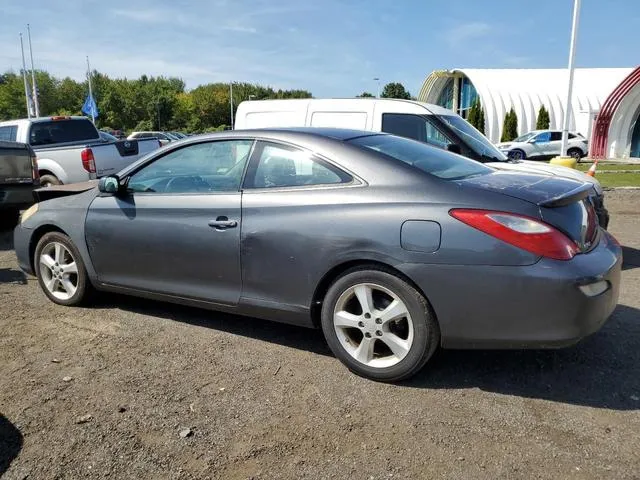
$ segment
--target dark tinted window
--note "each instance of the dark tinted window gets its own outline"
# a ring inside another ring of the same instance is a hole
[[[382,132],[389,133],[404,137],[431,144],[441,148],[445,148],[453,142],[441,132],[426,118],[418,115],[389,113],[383,114],[382,125]]]
[[[562,137],[562,132],[551,132],[550,141],[561,141]]]
[[[30,130],[29,143],[34,146],[41,145],[46,145],[62,143],[95,140],[99,139],[99,135],[94,125],[87,119],[66,119],[62,120],[53,120],[33,123]]]
[[[259,157],[256,169],[253,173],[253,188],[293,187],[347,183],[352,180],[350,176],[327,163],[314,157],[311,153],[291,147],[278,144],[263,142],[259,151]]]
[[[0,140],[7,141],[16,141],[17,135],[17,126],[3,126],[1,127],[0,128]]]
[[[423,143],[403,138],[386,135],[373,135],[350,140],[350,143],[378,152],[413,166],[425,172],[443,179],[458,179],[476,175],[490,173],[492,169],[477,162],[449,152],[429,146]]]
[[[569,133],[568,136],[569,139],[573,139],[576,138],[576,135],[571,133]]]

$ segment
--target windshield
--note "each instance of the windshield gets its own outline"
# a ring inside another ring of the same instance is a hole
[[[537,132],[530,132],[528,133],[523,135],[513,140],[513,142],[525,142],[529,140],[531,138],[536,135]]]
[[[492,169],[472,160],[417,141],[392,135],[372,135],[349,140],[350,143],[381,153],[408,164],[436,177],[447,180],[456,180],[492,172]]]
[[[443,122],[453,130],[462,139],[467,143],[467,145],[482,157],[493,159],[497,161],[506,161],[509,159],[501,152],[484,136],[470,124],[458,115],[437,115],[437,118]]]

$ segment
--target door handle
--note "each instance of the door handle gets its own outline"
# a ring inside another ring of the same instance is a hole
[[[234,220],[230,220],[225,216],[220,216],[214,220],[210,220],[208,223],[209,226],[218,229],[216,230],[221,230],[238,227],[238,222]]]

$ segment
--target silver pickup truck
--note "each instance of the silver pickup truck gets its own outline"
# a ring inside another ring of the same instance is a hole
[[[31,145],[37,156],[37,164],[42,186],[46,186],[81,182],[116,173],[146,154],[160,147],[160,141],[154,137],[137,140],[126,140],[114,142],[105,142],[92,122],[87,117],[69,116],[55,116],[0,122],[0,140],[15,141]]]

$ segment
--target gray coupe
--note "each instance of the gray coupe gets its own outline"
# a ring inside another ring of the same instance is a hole
[[[93,182],[37,190],[38,203],[24,213],[15,231],[15,248],[22,270],[36,275],[44,293],[56,304],[79,305],[96,290],[119,292],[322,329],[331,351],[352,371],[375,380],[396,381],[414,375],[440,346],[447,348],[502,348],[557,347],[571,344],[599,329],[617,305],[622,257],[620,244],[599,226],[589,195],[593,185],[562,178],[498,171],[460,156],[415,141],[386,134],[334,129],[280,129],[226,132],[189,138],[158,150],[119,173]]]

